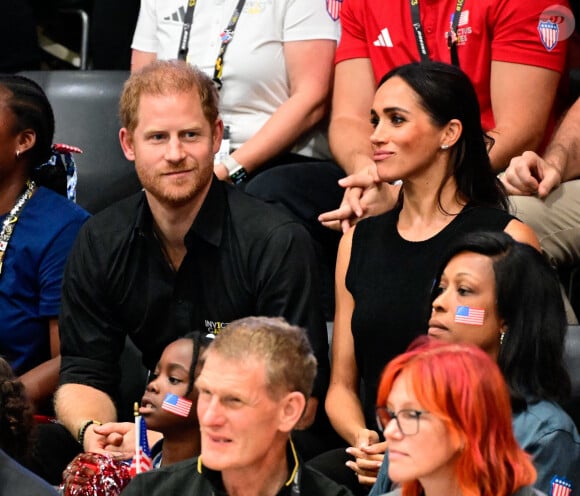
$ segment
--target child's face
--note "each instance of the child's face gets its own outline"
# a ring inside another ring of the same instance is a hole
[[[179,339],[168,345],[165,349],[157,365],[141,401],[139,412],[144,418],[149,429],[165,432],[173,428],[181,428],[185,424],[195,424],[197,394],[194,388],[186,397],[189,381],[190,368],[193,358],[193,341],[189,339]],[[192,400],[193,404],[188,417],[182,417],[162,409],[162,404],[168,392]]]

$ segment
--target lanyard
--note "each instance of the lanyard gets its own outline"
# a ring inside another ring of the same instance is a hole
[[[426,44],[423,30],[420,18],[419,0],[410,0],[412,23],[418,50],[422,61],[430,60]],[[457,43],[458,39],[457,32],[461,14],[465,1],[466,0],[458,0],[456,5],[451,24],[451,28],[447,37],[447,43],[451,53],[451,63],[459,68],[459,60],[457,50]]]
[[[183,25],[179,47],[178,54],[178,60],[186,60],[189,48],[189,44],[190,34],[193,18],[194,11],[196,6],[197,0],[188,0],[188,5],[185,13]]]
[[[19,218],[20,213],[27,202],[32,196],[36,188],[35,182],[29,180],[27,183],[27,188],[18,199],[12,209],[4,220],[2,226],[0,233],[0,274],[2,273],[3,261],[11,238]]]
[[[232,41],[237,24],[246,0],[239,0],[229,21],[227,26],[220,36],[222,42],[215,62],[214,69],[213,80],[219,90],[223,86],[222,79],[224,58],[228,45]],[[194,12],[197,0],[188,0],[188,4],[184,19],[183,27],[181,37],[178,54],[179,60],[186,60],[189,47],[190,34]]]
[[[236,26],[245,3],[245,0],[238,0],[237,6],[236,6],[225,30],[220,35],[222,42],[214,67],[214,71],[213,80],[219,91],[223,84],[221,80],[223,71],[224,59],[225,53],[230,42],[232,41]]]

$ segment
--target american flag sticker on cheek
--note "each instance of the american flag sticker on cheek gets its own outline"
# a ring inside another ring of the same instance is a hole
[[[456,323],[461,323],[480,326],[483,325],[485,313],[484,309],[473,308],[468,306],[457,306],[454,321]]]
[[[192,406],[192,401],[174,394],[168,393],[165,398],[162,404],[162,409],[183,417],[187,417],[188,416]]]

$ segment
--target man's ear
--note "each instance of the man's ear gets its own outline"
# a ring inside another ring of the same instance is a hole
[[[133,135],[128,129],[123,127],[119,132],[119,138],[122,150],[127,160],[131,161],[135,161],[135,156],[133,144]]]
[[[224,129],[224,125],[222,120],[218,118],[214,123],[213,132],[213,151],[214,155],[218,153],[220,148],[223,136]]]
[[[449,148],[453,146],[457,142],[461,136],[463,129],[461,121],[457,119],[451,119],[446,125],[442,136],[441,145],[446,145],[445,148]]]
[[[281,401],[279,430],[283,432],[290,432],[296,425],[302,416],[306,405],[306,399],[302,393],[295,391],[285,395]]]

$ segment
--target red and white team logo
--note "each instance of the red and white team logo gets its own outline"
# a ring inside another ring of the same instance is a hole
[[[568,8],[562,5],[552,5],[543,11],[539,18],[538,27],[538,31],[541,41],[545,48],[549,51],[553,50],[557,45],[559,41],[568,39],[574,31],[575,27],[575,20],[572,11]]]
[[[571,482],[564,477],[560,477],[556,475],[552,478],[551,483],[551,487],[550,496],[571,496],[573,488]]]
[[[540,20],[538,24],[538,29],[540,36],[541,41],[547,50],[550,51],[557,45],[559,36],[559,26],[554,22],[547,20]]]
[[[342,4],[342,0],[326,0],[327,10],[327,11],[331,18],[335,21],[339,19],[340,12]]]

